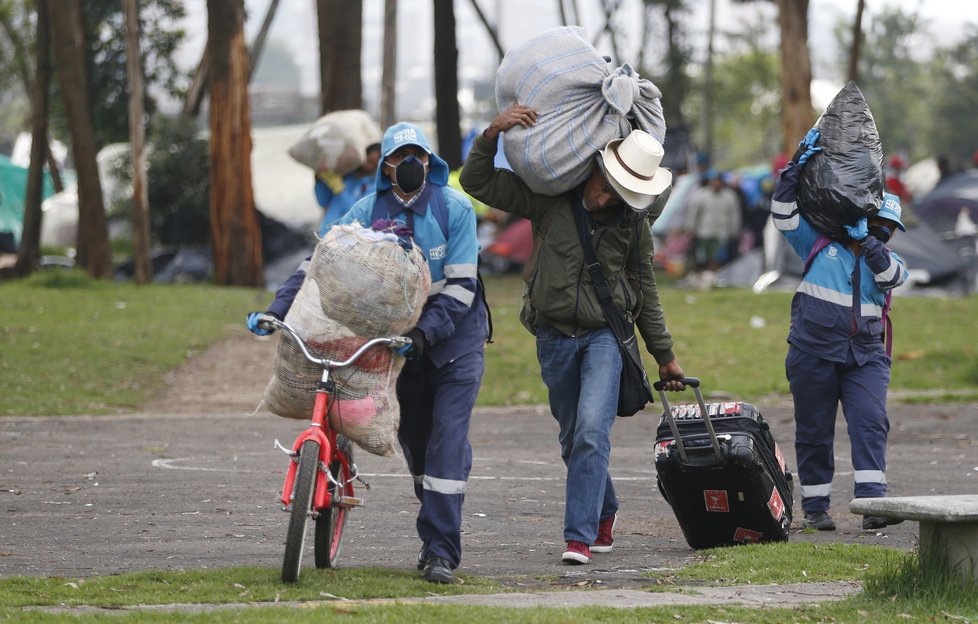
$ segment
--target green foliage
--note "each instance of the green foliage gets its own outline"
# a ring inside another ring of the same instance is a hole
[[[924,35],[919,19],[897,7],[885,7],[880,14],[864,21],[864,43],[860,52],[858,85],[866,98],[877,125],[886,154],[901,152],[916,160],[931,154],[932,146],[920,139],[930,135],[935,124],[940,121],[933,113],[933,105],[938,96],[928,65],[914,57]],[[839,39],[840,67],[848,66],[851,35],[851,24],[840,23],[835,31]]]
[[[27,43],[32,39],[35,28],[32,11],[25,0],[0,0],[0,153],[8,154],[19,132],[29,127],[29,108],[23,80],[25,73],[29,74],[28,65],[30,61]]]
[[[729,169],[746,164],[770,161],[771,156],[781,151],[780,126],[781,105],[780,62],[776,46],[772,40],[773,24],[760,18],[756,23],[744,23],[742,31],[729,31],[724,34],[724,53],[715,53],[712,92],[713,101],[714,155],[713,161],[716,169]],[[689,119],[702,118],[702,96],[691,98],[688,104],[690,110]],[[695,92],[702,93],[706,87],[703,83],[705,76],[699,75]]]
[[[196,571],[143,572],[78,579],[14,577],[0,580],[0,604],[11,606],[42,605],[93,606],[106,607],[143,604],[194,603],[224,604],[228,603],[321,600],[324,591],[340,599],[399,598],[435,594],[488,593],[502,590],[501,586],[491,579],[461,575],[463,583],[436,587],[422,580],[416,571],[370,568],[304,569],[297,584],[282,584],[279,569],[247,567],[238,567],[219,571],[204,570]]]
[[[121,3],[116,0],[85,0],[83,11],[87,51],[86,62],[92,121],[98,149],[111,143],[128,141],[128,87],[125,19]],[[181,86],[188,81],[188,76],[176,66],[176,52],[187,34],[175,25],[186,16],[184,4],[178,0],[146,0],[139,3],[140,31],[140,48],[144,73],[144,104],[147,117],[151,120],[156,116],[157,105],[153,90],[161,90],[174,97],[181,96]],[[52,133],[60,137],[68,137],[67,126],[59,96],[52,99],[51,118]]]
[[[203,349],[226,334],[228,324],[240,325],[246,311],[265,305],[268,295],[264,291],[207,287],[136,286],[93,280],[78,272],[44,271],[25,281],[0,284],[0,298],[6,306],[0,341],[0,415],[101,413],[139,405],[157,386],[160,373],[181,364],[187,352]],[[659,290],[679,361],[688,374],[703,378],[708,395],[762,403],[768,397],[789,394],[784,368],[791,293],[755,294],[747,290],[685,291],[662,282]],[[972,392],[978,383],[978,327],[972,321],[978,314],[978,297],[952,299],[900,297],[894,306],[895,344],[891,391],[919,392],[933,401],[955,400],[954,391]],[[548,403],[535,352],[535,340],[518,321],[522,283],[518,276],[486,278],[487,293],[493,312],[495,339],[487,348],[487,365],[477,404],[481,406],[539,405]],[[651,377],[658,371],[654,361],[646,354],[645,363]],[[692,401],[691,397],[678,395],[674,402]],[[946,394],[931,394],[938,387]],[[62,383],[67,373],[72,383]]]
[[[172,118],[158,117],[152,126],[150,140],[152,148],[148,154],[148,196],[153,239],[167,246],[198,245],[209,242],[210,233],[209,212],[209,161],[207,141],[199,137],[195,122],[181,117]]]
[[[172,117],[157,116],[151,128],[147,152],[147,172],[151,238],[155,242],[167,247],[196,246],[207,244],[210,240],[209,217],[209,177],[208,142],[200,136],[195,122],[182,116]],[[129,225],[132,212],[131,182],[132,178],[131,151],[126,149],[110,155],[105,161],[111,179],[117,183],[105,190],[109,218],[121,219],[123,227]]]
[[[881,547],[857,545],[769,544],[703,551],[703,561],[686,567],[674,580],[691,586],[729,582],[733,570],[743,584],[789,583],[866,578],[866,592],[838,602],[794,605],[790,608],[753,608],[731,605],[682,605],[629,609],[612,607],[526,608],[426,604],[411,600],[434,595],[480,594],[510,591],[495,580],[462,574],[464,583],[438,587],[421,581],[416,571],[372,568],[306,569],[296,585],[281,584],[278,569],[258,568],[169,572],[146,572],[78,579],[13,577],[0,580],[0,620],[14,622],[61,622],[66,614],[25,609],[35,606],[113,608],[112,614],[73,614],[78,621],[165,622],[307,622],[311,620],[365,622],[417,623],[524,622],[561,624],[568,621],[636,624],[650,622],[737,622],[761,624],[804,623],[845,623],[913,621],[972,621],[978,614],[975,588],[946,577],[942,586],[912,578],[922,571],[897,551]],[[216,608],[160,610],[150,606],[177,603],[223,605]],[[903,588],[877,585],[879,577],[903,579]],[[234,609],[233,605],[263,603],[268,605]],[[764,566],[776,570],[771,575],[761,571]],[[910,588],[917,593],[899,593]]]
[[[229,326],[239,326],[246,310],[256,308],[256,300],[266,298],[260,291],[202,286],[138,286],[93,280],[79,273],[54,270],[35,274],[30,280],[0,284],[0,300],[4,301],[4,319],[0,331],[0,415],[51,415],[110,412],[137,407],[162,385],[162,373],[173,368],[227,334]]]
[[[759,544],[702,550],[697,553],[697,561],[679,570],[673,581],[680,584],[695,581],[707,581],[712,584],[729,585],[752,585],[809,582],[826,582],[859,579],[870,572],[887,569],[901,556],[901,551],[880,546],[853,544],[800,542]]]
[[[957,45],[940,51],[933,64],[933,72],[937,77],[931,96],[931,114],[935,120],[941,120],[930,136],[924,135],[932,153],[947,155],[953,164],[969,163],[973,153],[978,149],[978,116],[974,115],[978,108],[978,27],[969,25],[967,38]]]
[[[945,609],[952,612],[964,609],[978,610],[978,580],[968,573],[960,573],[951,569],[945,552],[940,548],[932,548],[919,555],[915,553],[904,553],[884,567],[867,574],[865,584],[866,597],[874,600],[898,602],[902,604],[913,604],[921,602],[940,605]]]

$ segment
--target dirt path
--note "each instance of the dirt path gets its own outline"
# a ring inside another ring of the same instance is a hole
[[[269,376],[275,342],[254,339],[243,331],[168,376],[167,391],[138,413],[107,417],[11,418],[0,420],[0,447],[3,460],[0,475],[0,576],[41,575],[76,577],[151,569],[216,568],[239,565],[279,566],[287,518],[277,501],[286,458],[272,447],[275,438],[289,443],[305,424],[254,411]],[[620,419],[614,429],[612,468],[623,504],[614,552],[596,556],[593,565],[571,568],[560,564],[564,469],[558,453],[554,421],[543,407],[477,410],[472,425],[474,464],[465,506],[462,572],[504,578],[526,575],[549,580],[529,582],[540,586],[593,584],[624,589],[648,584],[645,574],[665,576],[697,555],[687,547],[671,511],[656,489],[651,453],[657,407],[631,419]],[[978,405],[907,405],[891,401],[890,491],[892,495],[964,494],[978,490]],[[371,483],[366,505],[349,516],[342,565],[412,568],[419,545],[413,526],[417,505],[401,460],[359,453],[356,461]],[[857,530],[859,519],[847,512],[852,482],[844,429],[837,444],[838,473],[833,489],[833,514],[840,522],[839,532],[812,534],[793,532],[792,541],[882,544],[911,549],[916,543],[917,523],[904,523],[878,535]],[[794,463],[790,403],[760,405],[791,467]]]

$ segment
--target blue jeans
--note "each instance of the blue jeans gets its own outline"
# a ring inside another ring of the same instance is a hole
[[[618,392],[622,362],[617,339],[609,328],[596,329],[578,337],[568,337],[547,327],[537,327],[537,352],[543,380],[548,387],[550,408],[559,425],[559,437],[562,458],[567,468],[564,531],[564,541],[576,541],[591,545],[596,538],[599,521],[617,513],[618,502],[608,470],[610,454],[610,432],[616,418]]]

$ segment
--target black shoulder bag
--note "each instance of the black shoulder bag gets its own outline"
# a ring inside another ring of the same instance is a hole
[[[615,307],[606,279],[597,260],[591,239],[590,231],[584,221],[580,207],[572,206],[587,267],[608,324],[618,340],[622,359],[622,363],[617,412],[618,416],[631,416],[644,408],[646,404],[653,401],[653,393],[639,351],[634,329],[634,324],[626,319],[622,312]]]

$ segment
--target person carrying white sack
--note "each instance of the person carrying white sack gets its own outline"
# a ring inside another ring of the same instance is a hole
[[[403,121],[388,128],[381,141],[381,162],[377,171],[376,192],[359,201],[337,224],[359,223],[409,239],[423,252],[431,274],[431,290],[416,326],[406,333],[413,343],[404,353],[408,359],[397,381],[397,397],[402,411],[398,437],[414,482],[414,492],[421,503],[416,525],[422,543],[417,562],[423,579],[435,583],[452,583],[462,555],[461,534],[462,507],[473,456],[468,437],[471,415],[484,373],[484,347],[489,337],[488,313],[477,272],[478,250],[475,214],[467,197],[448,186],[448,164],[433,152],[421,128]],[[266,313],[283,319],[306,274],[303,266],[276,292],[276,297]],[[253,312],[248,318],[248,328],[258,334],[258,329]]]

